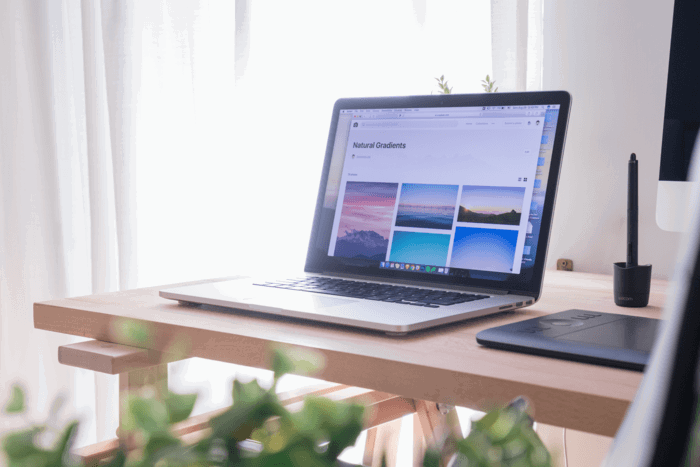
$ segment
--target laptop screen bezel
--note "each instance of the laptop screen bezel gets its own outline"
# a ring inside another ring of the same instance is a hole
[[[336,274],[362,276],[370,280],[421,282],[427,285],[503,290],[539,298],[541,290],[554,208],[571,101],[570,94],[565,91],[544,91],[542,92],[459,94],[397,97],[351,98],[338,99],[334,106],[309,246],[304,270],[308,273]],[[341,110],[358,109],[389,109],[439,107],[526,106],[531,105],[560,105],[551,158],[538,244],[533,267],[518,274],[513,274],[502,280],[479,279],[448,275],[435,275],[344,264],[328,255],[325,249],[317,247],[323,208],[338,124]]]

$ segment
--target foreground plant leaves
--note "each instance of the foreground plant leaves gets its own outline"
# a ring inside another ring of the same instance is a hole
[[[467,465],[471,467],[551,467],[551,457],[532,427],[532,421],[524,408],[520,404],[491,411],[479,420],[475,422],[467,438],[457,441],[459,456],[456,466]]]
[[[9,462],[9,467],[66,467],[78,465],[69,457],[69,452],[72,446],[72,442],[78,427],[78,422],[73,421],[60,433],[53,449],[47,449],[40,446],[37,441],[38,435],[46,431],[46,426],[37,426],[8,435],[3,441],[3,448]]]
[[[233,405],[210,421],[208,431],[202,434],[203,438],[193,444],[186,444],[173,433],[173,425],[187,419],[191,414],[197,398],[196,394],[180,394],[144,389],[128,395],[124,402],[125,411],[121,416],[122,447],[106,465],[110,467],[266,467],[271,466],[336,467],[339,454],[353,445],[363,428],[364,406],[316,397],[307,397],[300,411],[291,414],[276,395],[277,382],[288,372],[309,374],[323,362],[321,354],[277,349],[272,352],[273,384],[269,389],[264,388],[255,380],[245,383],[234,381],[232,391]],[[549,467],[551,462],[549,455],[532,428],[532,422],[521,403],[490,412],[474,424],[469,436],[462,440],[449,439],[449,453],[456,446],[460,457],[454,466],[487,467]],[[54,437],[56,441],[50,449],[37,441],[48,432],[57,432],[50,424],[33,426],[10,434],[1,441],[10,467],[71,467],[75,465],[69,455],[78,424],[73,422]],[[26,410],[24,392],[16,385],[5,408],[5,412],[19,414]],[[422,465],[429,467],[441,465],[446,451],[428,449]]]
[[[25,397],[23,389],[18,385],[13,385],[12,389],[12,393],[10,398],[8,402],[4,408],[4,412],[8,414],[19,413],[24,412],[25,408]]]

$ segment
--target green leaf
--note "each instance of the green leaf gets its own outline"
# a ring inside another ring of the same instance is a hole
[[[137,426],[145,431],[150,433],[167,430],[169,418],[167,410],[164,403],[154,398],[146,398],[134,397],[129,400],[129,405],[128,410],[133,415],[133,419]]]
[[[53,451],[52,461],[57,467],[61,467],[65,465],[69,465],[68,455],[73,443],[79,425],[77,421],[73,421],[63,431]]]
[[[120,318],[112,322],[112,333],[119,341],[128,344],[126,345],[142,346],[152,339],[152,329],[144,322],[133,319],[125,318]]]
[[[182,449],[177,449],[181,447],[181,441],[168,432],[158,432],[150,435],[143,449],[145,463],[149,465],[157,465],[159,459],[166,456],[175,459],[183,454],[184,454]],[[183,465],[176,462],[168,465]]]
[[[547,466],[547,467],[551,466],[551,457],[547,450],[543,447],[536,448],[530,453],[529,458],[531,465],[536,466]]]
[[[354,444],[362,429],[364,407],[360,405],[341,402],[334,402],[324,398],[316,397],[306,397],[302,411],[291,415],[294,427],[301,435],[312,439],[314,443],[318,444],[323,441],[329,441],[324,456],[329,461],[334,461],[344,449]]]
[[[294,369],[294,364],[289,355],[281,349],[273,349],[272,362],[272,367],[274,374],[275,379],[279,379],[283,374],[291,373]]]
[[[294,373],[300,375],[309,375],[314,373],[325,365],[325,358],[321,353],[296,347],[291,348],[277,348],[273,349],[272,362],[272,368],[274,372],[274,376],[276,380],[285,374],[290,373]]]
[[[253,405],[257,402],[266,394],[265,389],[261,388],[257,380],[253,380],[247,383],[242,383],[239,381],[234,381],[232,396],[234,405]]]
[[[23,389],[19,385],[15,384],[12,388],[12,394],[9,401],[4,408],[5,413],[20,413],[24,412],[25,408],[25,397]]]
[[[307,444],[295,443],[280,451],[272,453],[264,452],[258,457],[253,465],[267,467],[285,466],[304,467],[330,467],[330,464],[321,459],[313,446]]]
[[[500,411],[499,416],[488,429],[488,431],[494,441],[498,442],[503,440],[515,429],[517,419],[515,415],[509,411]]]
[[[275,394],[264,390],[258,385],[257,380],[246,383],[234,382],[233,395],[234,403],[230,409],[210,420],[210,425],[212,429],[212,438],[220,438],[226,440],[231,440],[235,443],[248,439],[255,430],[263,427],[264,422],[271,417],[282,416],[287,416],[288,412],[279,402]],[[206,442],[199,447],[206,449]]]
[[[37,427],[33,427],[31,428],[12,433],[5,437],[3,441],[3,447],[6,454],[11,461],[16,461],[35,455],[44,453],[46,452],[35,445],[35,436],[44,429]]]
[[[169,418],[169,423],[172,424],[180,422],[187,419],[190,415],[194,407],[197,398],[197,394],[177,394],[172,392],[168,392],[165,402]]]
[[[120,449],[121,450],[118,450],[114,458],[112,459],[106,464],[100,467],[124,467],[126,462],[126,455],[124,451]]]
[[[424,455],[422,466],[425,467],[440,467],[441,463],[441,456],[439,451],[435,449],[427,449]],[[455,465],[461,465],[460,463]],[[470,463],[466,465],[471,465]]]
[[[121,400],[120,425],[120,430],[125,430],[123,431],[130,432],[136,430],[138,426],[134,415],[130,408],[132,403],[138,397],[133,394],[128,394],[128,393],[121,396]]]

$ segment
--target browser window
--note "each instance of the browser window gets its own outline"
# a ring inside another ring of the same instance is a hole
[[[442,274],[457,274],[461,271],[518,274],[534,258],[537,242],[537,206],[541,204],[546,186],[547,145],[553,136],[556,114],[542,106],[508,107],[343,110],[340,115],[324,205],[333,215],[327,250],[329,256],[375,261],[379,267]]]

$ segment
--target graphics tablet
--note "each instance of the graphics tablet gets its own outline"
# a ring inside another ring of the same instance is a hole
[[[482,345],[495,348],[582,362],[643,371],[647,363],[661,321],[656,319],[573,309],[546,316],[488,329],[477,334],[477,342]]]

